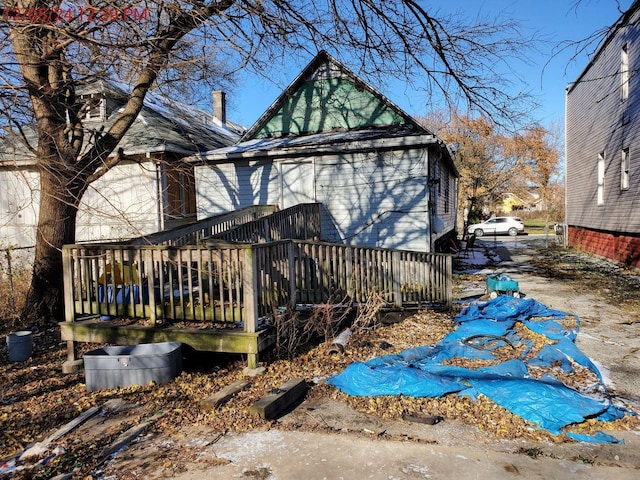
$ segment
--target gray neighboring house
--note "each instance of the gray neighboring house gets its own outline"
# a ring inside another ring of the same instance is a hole
[[[323,50],[319,53],[235,145],[200,154],[189,159],[195,164],[198,218],[253,205],[272,204],[285,208],[302,203],[320,203],[322,218],[322,240],[355,245],[431,252],[441,250],[448,251],[450,238],[455,236],[457,202],[458,174],[449,150],[442,141]]]
[[[568,228],[568,241],[570,245],[624,264],[640,267],[640,80],[640,1],[636,1],[611,28],[609,33],[579,77],[566,90],[566,221]]]
[[[142,110],[119,146],[123,151],[123,158],[119,164],[91,185],[83,197],[78,211],[76,237],[77,241],[120,240],[161,231],[196,219],[195,185],[193,166],[184,162],[183,158],[198,152],[234,144],[245,130],[226,121],[223,92],[213,92],[214,114],[180,104],[154,94],[149,94]],[[15,138],[5,135],[0,138],[0,246],[34,246],[39,204],[39,178],[33,155]],[[92,100],[84,120],[85,138],[89,139],[92,132],[109,125],[126,100],[126,87],[113,82],[102,81],[77,89],[81,101]],[[26,135],[34,146],[37,139],[35,132],[26,126]]]

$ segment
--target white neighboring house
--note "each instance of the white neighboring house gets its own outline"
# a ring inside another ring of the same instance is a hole
[[[153,94],[148,95],[143,108],[132,126],[118,146],[123,149],[123,159],[117,166],[91,185],[83,197],[78,212],[76,234],[77,241],[120,240],[160,231],[196,219],[195,187],[193,166],[184,162],[183,158],[196,152],[232,145],[239,139],[244,130],[226,121],[223,92],[213,92],[215,115],[192,108]],[[14,137],[6,135],[0,138],[0,246],[15,246],[22,247],[34,245],[39,205],[39,178],[33,155]],[[80,100],[93,99],[92,106],[88,111],[84,123],[86,138],[90,138],[90,132],[108,125],[126,100],[126,88],[115,83],[101,81],[79,89]],[[37,138],[33,130],[26,127],[27,137],[33,144]]]
[[[459,176],[446,144],[325,52],[320,52],[249,130],[238,144],[191,157],[189,161],[195,164],[198,218],[253,205],[272,204],[285,208],[301,203],[321,203],[322,240],[338,243],[429,252],[448,249],[449,238],[455,236],[456,202]]]

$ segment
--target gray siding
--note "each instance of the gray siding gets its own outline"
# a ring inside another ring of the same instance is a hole
[[[458,178],[443,159],[431,161],[436,170],[432,172],[431,177],[437,180],[437,184],[432,186],[431,195],[432,204],[430,208],[443,223],[441,230],[433,229],[432,236],[434,240],[456,229],[457,207]]]
[[[299,197],[302,192],[282,183],[292,181],[292,177],[282,178],[282,172],[296,172],[290,166],[297,161],[305,164],[304,173],[314,175],[311,182],[304,178],[306,201],[322,203],[322,240],[368,246],[428,251],[432,248],[432,240],[455,229],[457,186],[455,174],[450,171],[443,160],[436,161],[438,168],[432,168],[431,175],[439,175],[440,181],[428,186],[429,159],[427,147],[373,152],[343,153],[310,156],[280,158],[201,165],[196,167],[197,205],[199,218],[252,205],[275,204],[283,208],[291,203],[290,194]],[[437,232],[432,230],[429,212],[430,205],[441,220],[444,228]]]
[[[583,74],[567,92],[566,117],[566,186],[567,220],[568,225],[612,232],[623,232],[640,234],[640,77],[640,26],[634,25],[640,16],[637,11],[629,25],[622,27],[603,47]],[[630,78],[628,99],[622,102],[620,70],[622,46],[628,43]],[[629,189],[621,189],[621,155],[624,148],[629,148],[630,158]],[[598,206],[598,154],[604,152],[605,159],[604,202]]]
[[[316,183],[317,201],[324,205],[327,213],[323,218],[322,232],[325,239],[334,242],[343,242],[366,246],[406,249],[424,251],[429,249],[429,228],[427,178],[427,150],[388,151],[380,153],[362,153],[321,157],[316,163]]]
[[[280,204],[280,199],[278,186],[279,178],[277,167],[272,161],[263,160],[259,161],[238,161],[234,163],[224,163],[212,165],[199,166],[195,168],[197,215],[199,219],[253,205]]]

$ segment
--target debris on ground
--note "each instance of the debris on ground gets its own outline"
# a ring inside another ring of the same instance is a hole
[[[588,435],[563,429],[571,425],[579,425],[590,419],[606,422],[622,419],[629,411],[613,404],[598,368],[574,344],[580,322],[575,315],[549,308],[531,298],[525,299],[499,296],[488,302],[467,307],[455,319],[455,329],[435,345],[413,347],[398,354],[386,355],[363,362],[354,362],[341,373],[328,379],[328,383],[350,395],[361,396],[405,395],[412,397],[440,398],[453,393],[474,400],[481,395],[522,418],[533,427],[544,429],[555,435],[563,433],[570,438],[585,441],[617,443],[615,438],[598,431]]]
[[[295,378],[304,378],[309,386],[306,400],[327,399],[381,419],[416,423],[417,419],[436,420],[443,423],[432,428],[452,424],[451,420],[472,426],[498,440],[541,441],[555,443],[576,442],[564,433],[556,435],[540,428],[480,393],[475,398],[453,394],[435,398],[399,395],[351,396],[328,384],[327,379],[340,374],[351,364],[400,353],[418,346],[435,346],[461,326],[455,318],[459,312],[420,311],[414,314],[404,312],[401,319],[353,330],[342,354],[328,354],[328,343],[320,343],[285,359],[262,355],[261,375],[250,376],[250,384],[234,392],[233,397],[212,407],[202,403],[230,385],[249,380],[243,369],[247,364],[244,358],[211,355],[185,357],[184,371],[171,382],[161,385],[152,384],[87,392],[83,372],[62,375],[61,367],[67,356],[67,344],[61,341],[57,327],[33,332],[33,355],[25,362],[8,363],[6,346],[0,341],[0,365],[3,370],[3,380],[0,384],[0,467],[12,470],[10,478],[47,479],[71,471],[75,478],[92,478],[101,452],[105,452],[121,435],[151,418],[156,419],[139,439],[162,438],[169,442],[183,434],[180,429],[187,424],[211,432],[211,438],[227,433],[279,429],[333,430],[322,420],[299,425],[264,419],[251,411],[251,406],[274,389]],[[558,265],[557,279],[569,278],[573,288],[595,291],[605,299],[614,294],[616,303],[636,310],[638,306],[638,277],[610,271],[598,275],[596,263],[585,262],[572,270],[571,262],[579,258],[555,253],[536,256],[536,262],[543,264],[547,275]],[[522,322],[515,322],[513,335],[531,341],[531,347],[518,347],[510,338],[508,343],[498,339],[478,338],[467,340],[467,348],[477,350],[481,347],[493,355],[493,359],[450,358],[441,363],[448,368],[483,369],[520,355],[530,348],[525,360],[532,358],[553,342],[544,335],[531,330]],[[35,443],[43,440],[83,413],[103,406],[112,399],[137,406],[128,410],[106,411],[55,440],[56,455],[27,474],[17,456]],[[561,360],[551,360],[551,366],[527,365],[531,376],[539,380],[549,373],[569,388],[582,392],[586,385],[591,391],[599,379],[591,368],[570,360],[571,371],[565,371]],[[598,431],[637,430],[640,426],[638,416],[627,415],[613,422],[592,418],[561,431],[592,436]],[[199,461],[198,447],[169,452],[154,452],[153,463],[163,465],[166,479],[186,464]],[[483,289],[485,276],[464,274],[465,282],[473,281]],[[78,344],[78,356],[103,345]],[[559,321],[568,330],[578,326],[575,318],[569,317]],[[102,469],[108,473],[110,464],[108,459]],[[355,426],[350,432],[362,432],[362,428]],[[12,466],[4,462],[14,457]]]

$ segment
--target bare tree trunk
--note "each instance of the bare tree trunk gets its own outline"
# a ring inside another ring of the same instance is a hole
[[[21,313],[21,319],[30,325],[43,325],[53,321],[59,321],[63,320],[64,307],[62,262],[61,247],[65,244],[74,242],[78,200],[80,195],[75,194],[50,175],[41,175],[40,205],[33,274],[24,309]]]

